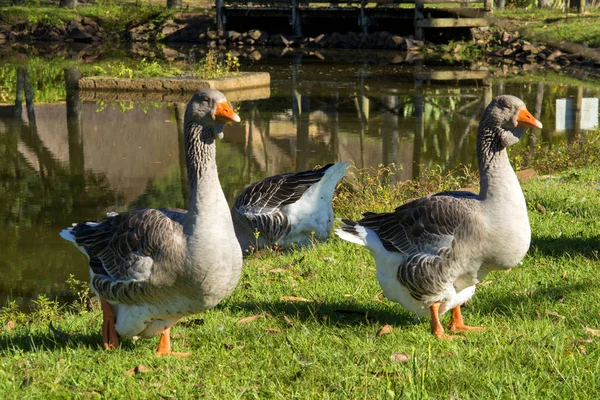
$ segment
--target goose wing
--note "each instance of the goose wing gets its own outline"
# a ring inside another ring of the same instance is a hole
[[[232,211],[234,215],[234,219],[249,226],[251,231],[259,231],[267,241],[274,242],[291,229],[287,216],[280,208],[298,201],[307,190],[322,179],[326,171],[334,164],[328,164],[322,168],[309,171],[282,174],[270,177],[247,186],[242,194],[236,199]]]
[[[407,255],[422,252],[435,255],[451,247],[456,238],[457,229],[472,215],[475,203],[475,196],[456,197],[445,194],[440,194],[418,199],[397,208],[394,212],[381,214],[367,213],[363,219],[357,223],[376,232],[382,243],[388,251],[397,252]]]
[[[477,205],[476,197],[464,192],[455,197],[449,193],[436,195],[416,200],[397,208],[394,213],[378,214],[369,214],[357,223],[376,232],[387,251],[400,253],[406,256],[398,267],[397,276],[398,281],[407,288],[414,299],[425,301],[439,301],[439,297],[446,289],[448,284],[455,276],[448,263],[454,256],[453,250],[454,244],[470,234],[470,222],[475,216],[474,211]]]
[[[70,229],[78,246],[84,249],[90,259],[90,267],[93,272],[92,285],[99,294],[108,300],[123,303],[135,303],[152,297],[152,291],[158,287],[172,284],[177,274],[175,269],[183,264],[186,242],[181,225],[170,219],[158,210],[144,209],[113,215],[99,223],[81,223]]]

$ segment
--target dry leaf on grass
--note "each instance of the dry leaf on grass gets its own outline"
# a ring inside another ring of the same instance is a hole
[[[268,271],[270,273],[280,273],[285,272],[285,270],[281,268],[275,268]]]
[[[393,331],[393,327],[391,325],[387,324],[381,328],[377,334],[378,336],[382,336],[390,333]]]
[[[588,333],[594,336],[600,336],[600,330],[594,329],[587,327],[585,327],[584,330]]]
[[[4,330],[9,331],[9,330],[13,330],[16,326],[16,323],[14,321],[10,320],[4,326]]]
[[[545,314],[550,316],[554,316],[562,320],[566,318],[566,317],[561,315],[556,312],[550,311],[546,311]]]
[[[547,213],[547,210],[542,204],[538,203],[537,202],[536,207],[537,209],[540,213],[545,214]]]
[[[405,363],[409,362],[410,358],[411,357],[407,354],[401,353],[395,353],[390,356],[390,360],[393,362],[401,363]]]
[[[266,331],[264,332],[271,333],[279,333],[280,331],[280,329],[276,328],[268,328],[264,330]]]
[[[241,319],[236,323],[240,324],[246,324],[254,321],[262,317],[264,315],[258,314],[250,316]]]
[[[286,322],[289,326],[294,326],[294,324],[289,317],[288,317],[284,315],[283,317]]]
[[[294,296],[281,296],[280,299],[282,301],[288,301],[307,302],[313,302],[313,300],[308,299],[300,297]]]
[[[147,367],[141,364],[124,372],[123,373],[122,375],[125,376],[129,376],[140,373],[146,373],[150,371],[151,370]]]

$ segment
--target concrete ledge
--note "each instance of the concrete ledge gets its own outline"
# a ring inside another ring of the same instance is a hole
[[[157,91],[143,90],[135,91],[113,90],[86,90],[79,91],[80,98],[85,101],[94,101],[101,100],[111,102],[127,101],[144,102],[160,102],[187,103],[190,99],[192,95],[192,91]],[[270,86],[263,86],[259,87],[236,90],[222,90],[229,102],[266,99],[270,97]],[[199,89],[197,86],[194,90]]]
[[[102,77],[89,77],[80,79],[77,86],[83,91],[104,91],[149,92],[194,92],[199,89],[204,88],[211,88],[226,92],[242,91],[252,89],[270,87],[270,77],[269,73],[263,72],[258,73],[254,72],[246,72],[238,75],[225,77],[216,79],[204,80],[189,78],[142,78],[134,79]]]

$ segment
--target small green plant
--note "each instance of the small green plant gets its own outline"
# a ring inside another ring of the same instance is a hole
[[[59,303],[49,298],[44,294],[37,296],[37,299],[32,301],[34,310],[32,314],[33,319],[37,321],[46,321],[51,319],[55,317],[60,309]]]
[[[9,302],[7,306],[1,308],[0,313],[0,325],[5,326],[11,322],[17,324],[25,322],[27,319],[27,315],[20,310],[18,304],[14,300]]]
[[[71,273],[67,279],[66,283],[70,291],[75,295],[76,299],[72,305],[75,310],[80,313],[84,313],[87,312],[90,295],[90,291],[89,286],[87,282],[76,279]]]
[[[229,52],[225,54],[224,60],[221,60],[217,51],[212,49],[207,52],[205,57],[193,68],[199,79],[212,79],[228,75],[233,75],[239,73],[240,64],[238,58],[234,56]]]

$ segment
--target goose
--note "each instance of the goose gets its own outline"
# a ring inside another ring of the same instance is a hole
[[[293,245],[302,246],[309,244],[314,240],[324,240],[329,236],[334,220],[332,205],[333,196],[336,185],[346,172],[348,162],[337,162],[318,169],[276,175],[248,185],[236,199],[231,211],[236,236],[243,252],[276,245],[283,250]],[[160,210],[174,220],[183,221],[186,210],[171,208]]]
[[[118,214],[110,212],[104,221],[78,223],[60,233],[62,237],[76,245],[89,259],[90,285],[99,297],[103,313],[102,335],[104,347],[108,350],[119,347],[119,338],[127,338],[135,336],[150,337],[161,334],[156,355],[186,356],[190,353],[176,353],[171,351],[170,328],[183,317],[212,308],[234,290],[240,277],[242,262],[242,253],[236,238],[228,205],[218,179],[216,162],[215,139],[222,138],[224,125],[229,122],[239,122],[241,118],[232,110],[222,92],[210,89],[203,89],[196,92],[188,103],[184,118],[184,130],[186,161],[190,191],[189,198],[189,210],[180,224],[157,209],[140,209]]]
[[[438,338],[447,339],[453,337],[446,334],[439,320],[440,315],[451,309],[451,317],[447,328],[453,332],[465,332],[485,329],[464,325],[460,307],[473,296],[476,286],[489,271],[510,269],[522,260],[529,248],[531,235],[525,199],[518,180],[509,161],[506,149],[520,140],[525,128],[542,128],[542,124],[532,116],[521,99],[507,94],[494,98],[484,111],[478,129],[476,146],[480,176],[480,194],[463,191],[443,192],[409,202],[388,213],[366,213],[360,221],[342,220],[343,225],[334,231],[340,238],[367,247],[375,260],[378,281],[386,297],[419,316],[431,316],[431,332]]]

